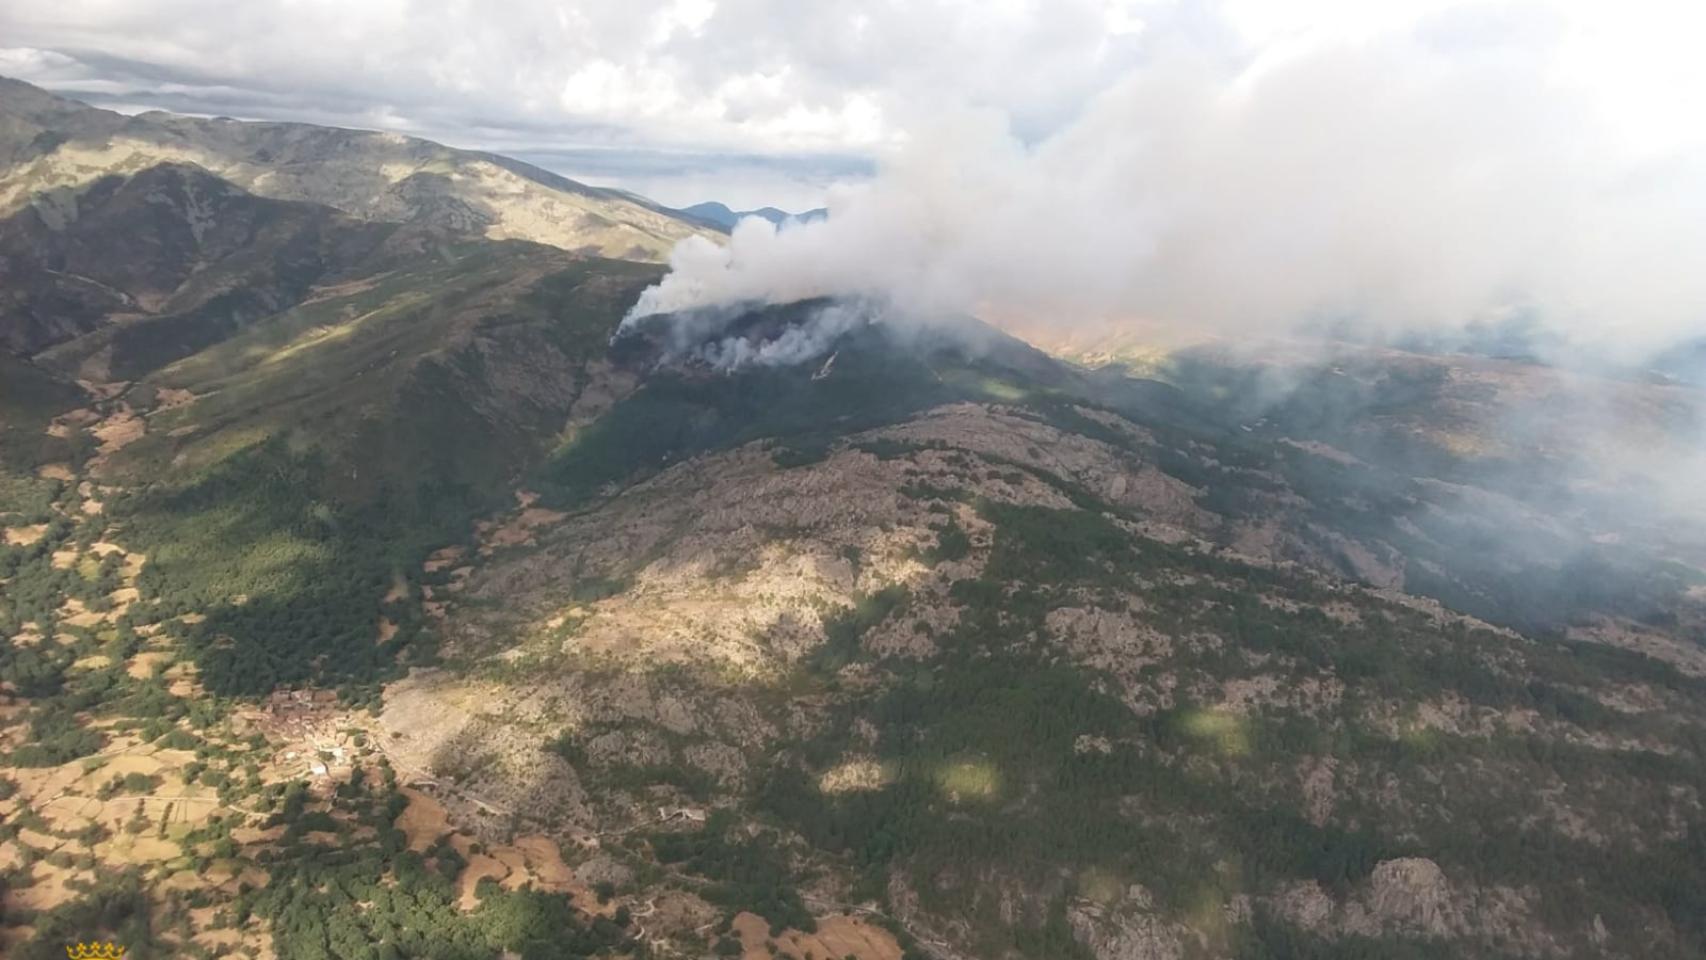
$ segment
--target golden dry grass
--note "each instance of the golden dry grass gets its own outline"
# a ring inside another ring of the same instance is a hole
[[[5,528],[4,535],[5,543],[12,545],[27,546],[37,542],[44,535],[48,528],[47,523],[24,526]]]
[[[733,926],[743,948],[743,960],[771,960],[775,957],[804,958],[808,953],[819,960],[838,960],[851,956],[863,960],[899,960],[903,951],[892,933],[857,916],[834,915],[818,920],[816,932],[809,934],[790,929],[773,938],[769,934],[769,923],[755,914],[744,912],[734,917]],[[768,945],[771,941],[777,946],[773,953]]]
[[[408,799],[408,804],[395,822],[396,828],[403,831],[408,841],[408,849],[417,852],[423,852],[431,847],[438,839],[451,831],[447,811],[437,800],[413,788],[404,787],[400,790]]]

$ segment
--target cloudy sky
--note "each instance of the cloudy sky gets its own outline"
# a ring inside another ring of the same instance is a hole
[[[884,156],[929,132],[949,110],[988,110],[1021,142],[1039,142],[1073,122],[1096,96],[1169,51],[1187,48],[1245,75],[1326,45],[1366,43],[1397,32],[1431,31],[1472,59],[1483,44],[1544,43],[1556,82],[1591,86],[1593,96],[1615,104],[1631,148],[1656,149],[1700,131],[1697,104],[1706,76],[1691,48],[1700,23],[1677,22],[1679,2],[1456,4],[1430,0],[1209,0],[845,0],[831,4],[785,0],[509,0],[499,4],[451,0],[9,0],[0,6],[0,72],[108,106],[385,128],[517,155],[572,176],[630,187],[677,205],[715,197],[736,205],[815,206],[830,183],[865,177]]]
[[[522,157],[575,178],[627,187],[676,206],[713,198],[735,206],[832,207],[830,221],[779,235],[753,222],[729,244],[678,248],[673,275],[637,309],[833,294],[875,294],[925,313],[969,310],[1018,322],[1155,321],[1172,330],[1238,335],[1351,319],[1396,330],[1538,320],[1588,350],[1647,348],[1706,333],[1706,60],[1706,6],[1667,0],[943,0],[505,0],[7,0],[0,4],[0,72],[109,106],[389,129]]]

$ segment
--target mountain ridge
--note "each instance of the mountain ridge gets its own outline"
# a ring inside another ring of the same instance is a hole
[[[806,223],[828,217],[828,209],[822,207],[814,208],[798,213],[791,213],[769,206],[748,210],[736,211],[718,201],[707,201],[682,208],[678,208],[676,212],[697,220],[710,223],[725,231],[731,230],[742,218],[757,217],[777,226],[793,223]]]
[[[661,262],[678,240],[707,230],[661,206],[628,193],[585,185],[511,158],[478,151],[462,150],[399,134],[292,123],[202,119],[155,111],[129,117],[60,97],[20,81],[0,77],[0,212],[10,213],[27,204],[65,205],[83,185],[104,174],[132,172],[165,160],[194,163],[258,196],[320,203],[364,220],[426,222],[497,239],[524,239],[616,257]]]

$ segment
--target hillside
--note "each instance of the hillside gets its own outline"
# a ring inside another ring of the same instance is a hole
[[[812,412],[759,426],[770,442],[713,431],[683,438],[635,483],[584,499],[607,474],[611,445],[590,433],[533,478],[558,513],[520,510],[429,573],[451,668],[391,687],[381,719],[393,761],[435,777],[460,815],[487,824],[494,808],[525,824],[567,823],[583,834],[645,837],[626,852],[728,879],[769,857],[789,880],[762,889],[723,888],[729,904],[794,924],[816,904],[875,903],[942,955],[1247,956],[1689,956],[1699,945],[1699,777],[1701,649],[1700,567],[1613,580],[1614,559],[1581,553],[1582,570],[1532,568],[1518,546],[1466,557],[1449,520],[1469,487],[1442,498],[1372,501],[1379,474],[1324,444],[1275,444],[1178,415],[1190,398],[1129,382],[1107,390],[1070,377],[1042,387],[1017,363],[967,359],[948,343],[900,362],[879,343],[847,342],[825,378],[804,370],[749,374],[738,386],[684,372],[655,376],[608,417],[712,424],[743,408]],[[1547,613],[1488,603],[1489,623],[1392,588],[1503,600],[1549,582],[1571,595],[1570,576],[1599,577],[1600,590]],[[652,813],[685,803],[737,815],[684,837]],[[832,439],[813,428],[850,403],[865,410]],[[1377,559],[1405,558],[1427,569],[1387,581]],[[1591,597],[1650,607],[1612,610]]]
[[[61,347],[41,362],[90,380],[128,379],[214,341],[301,298],[311,286],[377,254],[396,227],[355,221],[327,207],[258,199],[192,165],[161,164],[127,176],[103,176],[78,196],[76,216],[59,221],[32,205],[0,221],[0,272],[10,280],[0,298],[0,317],[11,352],[29,355]]]
[[[246,123],[223,118],[205,119],[151,112],[129,117],[61,98],[15,80],[0,78],[0,216],[34,205],[50,223],[74,214],[77,194],[103,175],[128,175],[162,163],[195,164],[257,196],[326,205],[360,220],[431,225],[494,239],[522,239],[612,257],[660,262],[679,238],[715,229],[625,192],[590,187],[509,158],[452,148],[395,134],[288,123]]]
[[[0,941],[8,957],[55,957],[66,937],[119,939],[135,957],[374,958],[714,957],[885,960],[1375,957],[1691,958],[1706,953],[1706,534],[1674,467],[1697,451],[1703,394],[1676,382],[1612,379],[1507,360],[1321,344],[1145,353],[1142,368],[1076,366],[970,318],[924,323],[904,312],[815,300],[617,326],[663,267],[469,230],[417,211],[391,218],[329,202],[324,185],[386,174],[380,135],[105,113],[9,86],[0,135],[19,167],[49,173],[0,230],[0,896]],[[200,154],[72,171],[64,145],[145,142],[169,128]],[[295,139],[288,180],[323,192],[296,198],[220,145]],[[822,352],[778,350],[831,312],[844,321]]]

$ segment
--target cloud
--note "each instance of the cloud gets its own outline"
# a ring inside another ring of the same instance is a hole
[[[829,185],[842,181],[866,179],[875,171],[869,158],[843,154],[796,154],[780,157],[772,155],[635,148],[569,148],[538,147],[520,142],[509,148],[487,147],[547,169],[572,172],[576,179],[597,185],[617,186],[680,208],[712,197],[740,210],[771,205],[793,211],[807,210],[820,205]]]
[[[1301,324],[1347,323],[1388,332],[1528,320],[1570,345],[1632,356],[1706,330],[1706,154],[1700,119],[1665,85],[1680,74],[1654,68],[1652,98],[1639,103],[1672,121],[1665,140],[1629,136],[1627,114],[1580,70],[1583,56],[1571,9],[1550,5],[1517,8],[1457,7],[1394,23],[1348,21],[1338,33],[1283,35],[1229,57],[1226,45],[1176,37],[1087,103],[1076,118],[1035,141],[1018,134],[1005,112],[964,108],[938,111],[884,162],[875,180],[832,193],[829,221],[779,230],[757,222],[742,224],[727,247],[689,242],[676,251],[670,276],[643,296],[634,315],[740,301],[780,302],[825,294],[888,298],[916,316],[981,311],[1033,325],[1142,320],[1197,333],[1239,336],[1285,332]],[[1664,32],[1677,24],[1648,19],[1645,30]]]
[[[157,0],[125,4],[101,0],[13,0],[0,6],[4,72],[106,105],[395,129],[465,146],[526,152],[600,149],[799,159],[796,178],[823,190],[818,157],[863,158],[903,142],[926,103],[986,104],[1010,114],[1020,129],[1043,131],[1056,125],[1141,51],[1145,5],[1116,0],[854,2],[806,5],[785,0],[514,0],[498,10],[466,0],[342,2],[330,0]]]
[[[1227,332],[1352,316],[1389,327],[1536,315],[1575,338],[1609,332],[1656,340],[1700,325],[1699,253],[1706,118],[1694,102],[1706,84],[1706,59],[1692,55],[1706,12],[1663,0],[1462,3],[1449,0],[854,0],[830,5],[771,0],[519,0],[501,8],[457,0],[258,0],[237,4],[204,0],[13,0],[0,6],[0,71],[111,105],[389,129],[530,158],[567,174],[639,190],[674,204],[717,198],[736,206],[806,207],[832,196],[836,220],[780,239],[746,231],[728,251],[683,249],[680,270],[651,301],[876,287],[930,310],[993,309],[1057,323],[1104,316]]]

